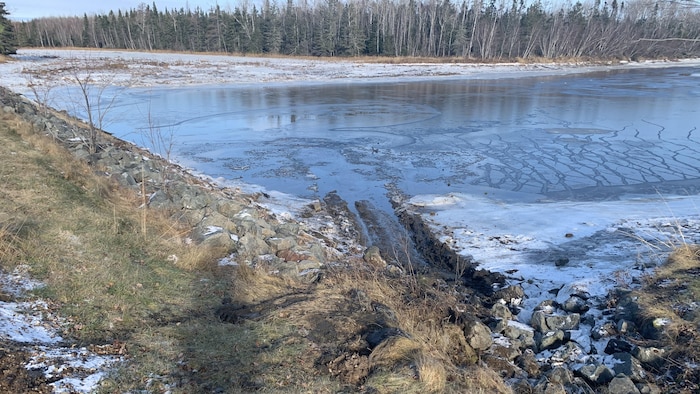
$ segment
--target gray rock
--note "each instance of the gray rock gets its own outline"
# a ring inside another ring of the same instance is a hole
[[[579,368],[574,370],[575,375],[581,377],[590,384],[597,385],[605,384],[611,381],[614,377],[613,373],[609,368],[604,365],[594,362],[583,365]]]
[[[570,385],[573,381],[573,376],[570,370],[566,368],[561,366],[557,366],[547,373],[546,375],[550,382],[557,384],[564,385]]]
[[[541,333],[557,330],[570,330],[577,329],[580,323],[580,314],[574,313],[563,315],[548,314],[545,310],[538,310],[533,313],[531,320],[531,326]]]
[[[367,248],[363,254],[363,260],[367,263],[375,268],[380,269],[385,269],[387,265],[386,261],[382,258],[379,248],[376,246],[371,246]]]
[[[273,237],[266,240],[267,244],[272,248],[273,254],[283,250],[288,250],[293,248],[297,246],[296,239],[293,237]]]
[[[665,350],[653,347],[634,347],[631,353],[636,359],[643,363],[648,365],[657,366],[663,363],[664,361]]]
[[[616,328],[612,323],[608,322],[600,326],[595,326],[591,331],[591,337],[595,340],[599,340],[606,337],[616,334]]]
[[[580,345],[572,341],[568,341],[562,346],[561,346],[552,353],[550,360],[552,363],[559,364],[574,362],[582,357],[586,353]]]
[[[625,319],[621,319],[617,322],[616,327],[618,332],[622,334],[625,334],[636,331],[636,327],[634,323]]]
[[[585,300],[575,295],[568,297],[568,299],[561,304],[561,308],[565,311],[571,313],[584,313],[590,309],[590,307]]]
[[[530,324],[533,328],[539,332],[545,332],[549,331],[549,327],[547,325],[546,318],[546,314],[543,310],[538,310],[532,313]]]
[[[467,342],[475,351],[483,351],[489,348],[493,342],[489,327],[474,318],[465,322],[463,328]]]
[[[216,202],[216,210],[222,215],[228,218],[232,218],[238,213],[245,207],[243,204],[237,201],[225,199],[221,199]]]
[[[614,338],[609,340],[604,350],[605,354],[626,353],[632,351],[633,346],[629,342],[619,339]]]
[[[517,365],[527,373],[530,377],[537,378],[540,374],[540,366],[538,362],[532,349],[525,349],[520,356],[517,357],[515,361]]]
[[[262,255],[271,253],[271,249],[264,240],[254,235],[251,234],[247,234],[239,238],[238,247],[238,254],[246,258],[250,258],[254,257],[258,255]]]
[[[656,384],[650,383],[639,383],[635,385],[640,392],[640,394],[662,394],[661,390]]]
[[[517,340],[521,342],[520,349],[534,348],[536,344],[534,339],[535,333],[532,327],[525,325],[525,324],[510,320],[506,321],[502,320],[497,327],[496,331],[501,333],[512,341]]]
[[[299,223],[293,222],[285,222],[275,227],[275,231],[278,235],[290,237],[296,237],[299,233],[300,227]]]
[[[545,316],[546,326],[551,330],[573,330],[578,329],[580,322],[580,314],[576,313],[573,313],[565,315],[557,315]]]
[[[508,307],[500,302],[496,302],[491,309],[491,315],[495,318],[505,320],[511,320],[514,316]]]
[[[647,372],[643,368],[640,362],[629,353],[617,353],[613,355],[616,361],[613,366],[613,370],[616,375],[620,375],[621,374],[629,377],[633,382],[638,383],[645,382],[647,377]]]
[[[496,356],[509,361],[513,361],[522,354],[518,346],[508,345],[502,345],[495,342],[489,349],[490,353]]]
[[[570,339],[570,334],[561,330],[557,330],[548,332],[540,336],[536,339],[537,343],[537,347],[539,351],[556,348],[569,341]]]
[[[493,294],[492,299],[495,300],[502,299],[507,303],[505,304],[517,303],[525,297],[524,289],[519,285],[511,285],[507,287],[499,290],[498,290]]]
[[[630,378],[624,375],[618,375],[612,379],[608,385],[608,394],[640,394],[640,392],[634,384]]]

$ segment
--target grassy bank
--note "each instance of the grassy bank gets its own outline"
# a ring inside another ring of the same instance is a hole
[[[476,355],[466,344],[461,328],[445,320],[448,306],[456,303],[454,292],[436,289],[437,277],[411,275],[391,276],[350,257],[336,268],[324,271],[322,281],[309,284],[267,273],[266,267],[218,267],[217,262],[224,252],[188,242],[188,229],[170,219],[168,213],[143,208],[144,197],[121,187],[98,170],[74,159],[64,148],[13,113],[0,113],[0,199],[0,268],[9,273],[18,267],[47,285],[34,291],[29,297],[46,299],[64,319],[62,336],[73,344],[123,356],[126,361],[103,380],[100,392],[171,392],[175,393],[246,392],[380,392],[510,392],[495,372],[475,365]],[[382,326],[377,335],[402,332],[371,351],[365,338],[367,330]]]

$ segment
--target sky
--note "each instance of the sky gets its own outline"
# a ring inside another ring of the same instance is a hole
[[[9,12],[11,20],[26,20],[43,17],[58,16],[81,16],[86,13],[89,15],[107,13],[111,10],[127,10],[138,7],[142,2],[149,5],[153,4],[154,0],[113,0],[109,1],[99,0],[0,0],[5,2],[5,10]],[[218,3],[223,9],[229,5],[234,6],[240,2],[237,0],[155,0],[156,7],[160,10],[167,8],[171,9],[188,8],[193,9],[197,7],[207,10]]]

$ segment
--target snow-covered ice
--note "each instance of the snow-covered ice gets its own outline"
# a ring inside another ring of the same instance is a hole
[[[604,296],[613,286],[630,285],[633,278],[662,261],[673,247],[686,243],[700,242],[700,209],[698,196],[631,196],[615,201],[577,202],[504,202],[490,197],[460,194],[415,196],[406,202],[408,208],[419,212],[440,238],[461,254],[471,256],[481,268],[504,273],[514,282],[522,284],[529,298],[523,302],[524,311],[518,318],[528,324],[531,310],[546,298],[563,302],[571,293],[584,292],[592,296]],[[569,259],[566,263],[557,264],[559,259]],[[556,295],[549,291],[560,288]]]

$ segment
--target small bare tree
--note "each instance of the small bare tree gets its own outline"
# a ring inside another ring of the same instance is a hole
[[[27,85],[32,93],[33,97],[41,112],[44,115],[48,114],[48,110],[51,106],[51,93],[56,84],[47,79],[40,78],[33,73],[29,72],[28,75]]]
[[[174,144],[175,131],[174,127],[170,125],[162,126],[158,125],[153,115],[150,103],[146,114],[148,127],[141,129],[142,145],[148,147],[156,154],[163,158],[165,162],[162,170],[162,174],[163,189],[166,190],[168,179],[168,173],[170,170],[171,156]]]
[[[123,84],[120,86],[114,83],[115,79],[115,75],[108,70],[105,66],[95,66],[91,64],[90,59],[84,59],[81,61],[72,60],[70,70],[70,79],[76,83],[79,89],[79,98],[73,101],[86,115],[89,128],[89,132],[87,144],[89,152],[93,154],[97,152],[98,146],[97,142],[98,132],[104,128],[106,115],[113,109],[119,92],[125,88]],[[111,88],[116,88],[112,91],[107,91]]]

